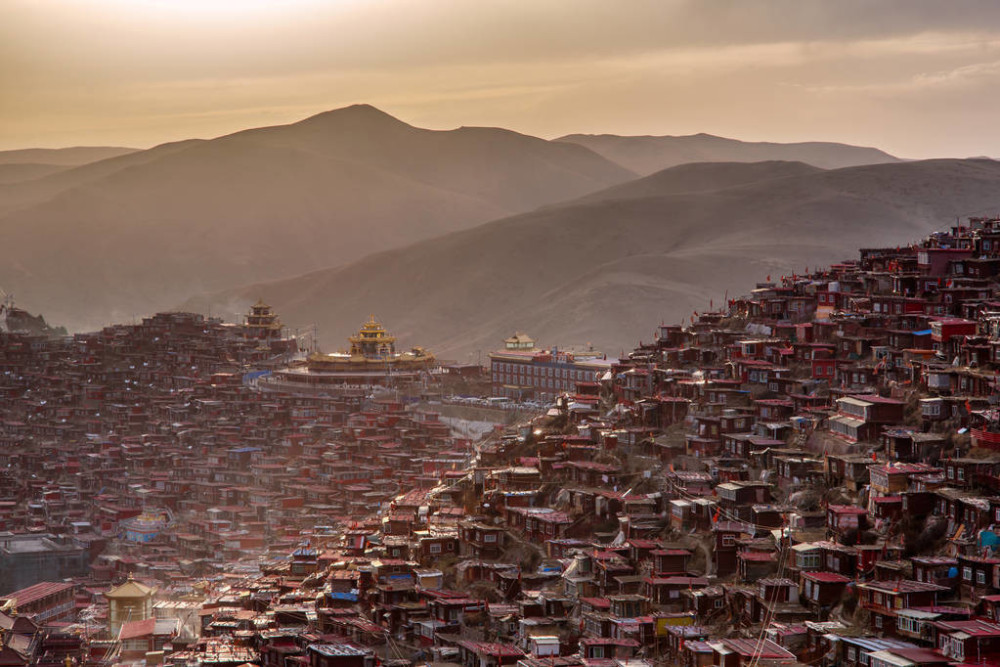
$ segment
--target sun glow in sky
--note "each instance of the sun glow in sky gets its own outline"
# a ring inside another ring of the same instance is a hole
[[[368,102],[412,124],[436,128],[491,124],[550,138],[572,132],[634,134],[685,134],[706,132],[750,140],[830,140],[877,146],[906,157],[1000,155],[1000,137],[993,110],[1000,99],[1000,3],[984,0],[880,0],[629,0],[622,3],[593,0],[174,0],[3,0],[0,4],[0,148],[108,144],[142,146],[197,136],[208,137],[258,125],[291,122],[318,112],[358,102]]]
[[[109,11],[135,13],[157,13],[162,17],[173,15],[179,18],[190,16],[216,16],[232,21],[239,21],[256,14],[285,14],[317,9],[322,6],[341,5],[347,4],[354,0],[265,0],[97,0],[90,4],[99,12],[103,11],[101,5],[108,7]]]

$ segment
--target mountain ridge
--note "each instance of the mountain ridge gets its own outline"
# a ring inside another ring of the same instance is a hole
[[[630,198],[677,193],[707,192],[779,178],[785,178],[825,171],[802,162],[784,161],[765,161],[761,162],[724,162],[686,163],[667,168],[644,177],[583,196],[579,201],[594,201],[612,198]]]
[[[111,146],[75,146],[62,148],[31,148],[0,151],[0,164],[46,164],[58,166],[78,166],[100,160],[127,154],[141,150],[135,148]]]
[[[786,143],[745,141],[703,133],[692,135],[649,135],[627,136],[608,134],[572,134],[559,137],[553,141],[572,143],[585,146],[641,175],[649,175],[666,168],[686,163],[715,162],[757,162],[770,160],[799,161],[824,169],[833,169],[864,164],[900,162],[899,158],[873,147],[819,141]]]

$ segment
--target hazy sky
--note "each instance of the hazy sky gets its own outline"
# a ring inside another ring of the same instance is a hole
[[[146,146],[181,138],[213,136],[253,126],[290,122],[332,108],[366,101],[414,125],[441,129],[465,125],[501,126],[545,137],[574,132],[633,134],[686,134],[706,132],[750,140],[832,140],[877,146],[904,157],[1000,155],[1000,0],[523,0],[506,2],[483,0],[0,0],[0,150],[33,146],[108,145]]]

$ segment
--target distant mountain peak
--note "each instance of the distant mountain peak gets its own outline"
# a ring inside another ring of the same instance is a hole
[[[308,124],[334,122],[364,123],[371,124],[381,124],[411,127],[410,125],[381,110],[376,107],[366,103],[360,103],[320,113],[305,119],[295,124]]]

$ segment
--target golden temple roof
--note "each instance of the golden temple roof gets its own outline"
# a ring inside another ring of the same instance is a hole
[[[372,341],[390,343],[394,343],[396,339],[388,333],[381,323],[376,319],[374,315],[370,315],[368,321],[364,323],[356,335],[349,337],[349,341],[353,343],[369,342]]]
[[[416,366],[427,366],[435,363],[434,355],[417,346],[408,352],[397,352],[395,346],[396,338],[388,333],[375,316],[371,315],[356,334],[348,338],[351,344],[350,351],[330,354],[315,353],[307,357],[310,369],[360,367],[384,367],[388,363],[395,367]]]

